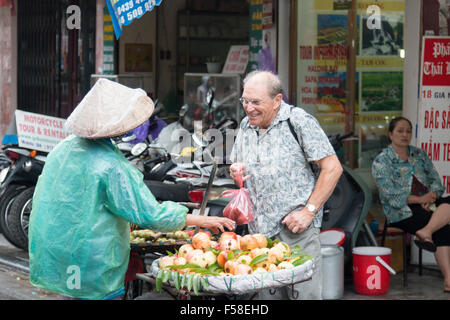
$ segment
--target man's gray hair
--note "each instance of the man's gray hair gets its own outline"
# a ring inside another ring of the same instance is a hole
[[[256,70],[247,74],[245,78],[243,80],[243,85],[245,88],[246,83],[250,80],[256,76],[264,76],[264,80],[267,82],[268,94],[273,98],[277,95],[283,92],[281,81],[277,75],[269,71],[266,71]]]

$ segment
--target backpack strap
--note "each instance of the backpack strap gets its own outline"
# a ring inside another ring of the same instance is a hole
[[[299,138],[295,130],[289,117],[287,120],[288,125],[291,132],[295,139],[299,145],[305,157],[306,160],[306,156],[302,143],[300,143]],[[313,173],[317,178],[318,175],[318,170],[315,165],[311,162],[308,161],[308,162]],[[291,112],[292,110],[294,108],[291,108]]]
[[[290,120],[290,118],[288,118],[287,121],[289,128],[292,134],[302,149],[303,151],[303,148],[301,144],[300,143],[297,133],[296,133]]]
[[[291,132],[297,142],[301,148],[304,154],[304,151],[302,143],[300,143],[298,136],[295,130],[289,117],[287,120],[288,125]],[[292,113],[292,109],[295,107],[291,107],[290,110]]]

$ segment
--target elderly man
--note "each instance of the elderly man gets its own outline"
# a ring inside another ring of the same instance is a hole
[[[300,108],[295,108],[282,101],[282,86],[278,76],[266,71],[253,71],[244,80],[244,88],[241,100],[247,117],[242,120],[231,155],[232,165],[230,169],[231,176],[235,179],[238,172],[245,175],[246,186],[249,190],[255,213],[255,220],[249,223],[250,233],[262,233],[267,237],[275,237],[293,246],[298,245],[304,253],[312,255],[315,260],[315,270],[311,280],[294,286],[301,299],[321,299],[322,284],[320,246],[319,236],[322,217],[322,207],[333,191],[342,172],[342,168],[328,139],[316,119]],[[292,298],[290,287],[278,291],[278,297],[270,296],[264,290],[260,295],[262,299],[280,298]],[[321,170],[317,180],[309,162],[315,162]]]

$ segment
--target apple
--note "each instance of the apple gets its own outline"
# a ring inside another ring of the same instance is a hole
[[[224,266],[228,259],[228,251],[221,251],[217,256],[217,261],[220,267],[224,268]]]
[[[217,261],[217,258],[215,254],[211,251],[208,251],[204,253],[203,256],[207,263],[206,264],[206,268],[207,268],[213,264]]]
[[[198,232],[200,233],[195,234],[192,239],[192,244],[195,249],[197,249],[206,250],[211,247],[211,241],[210,237],[207,233],[203,232]]]
[[[251,235],[244,235],[240,240],[240,248],[243,250],[251,250],[255,248],[258,248],[258,243],[256,239]]]
[[[278,266],[278,269],[289,269],[294,268],[294,266],[291,262],[285,261],[281,262]]]
[[[211,240],[210,244],[211,248],[218,249],[220,248],[220,246],[218,242],[216,241]]]
[[[187,262],[187,260],[183,257],[178,257],[174,259],[174,265],[185,265]]]
[[[250,251],[250,255],[253,259],[254,258],[265,253],[261,248],[255,248]]]
[[[254,267],[261,268],[267,268],[270,264],[268,259],[266,259],[262,261],[255,264]]]
[[[259,248],[263,248],[267,247],[267,242],[268,244],[266,237],[262,234],[253,234],[253,236],[256,240]]]
[[[191,258],[190,263],[197,265],[202,268],[206,268],[207,264],[207,260],[206,260],[204,255],[202,254],[198,254]]]
[[[236,240],[237,240],[237,234],[233,232],[223,232],[220,237],[219,240],[219,242],[224,241],[222,240],[231,239],[229,238]]]
[[[261,267],[258,267],[252,272],[256,274],[267,273],[267,270],[266,269]]]
[[[274,247],[280,247],[280,248],[282,251],[284,256],[286,256],[290,257],[291,253],[291,249],[289,245],[284,242],[280,242]]]
[[[249,265],[252,260],[252,258],[248,255],[243,255],[239,256],[239,258],[235,259],[239,262],[244,264]]]
[[[252,272],[252,268],[246,264],[238,263],[234,266],[234,274],[237,275],[242,275],[251,274]]]
[[[203,250],[199,249],[195,249],[188,253],[188,254],[186,258],[187,262],[191,262],[192,258],[197,255],[201,255],[203,254]]]
[[[179,249],[178,253],[180,257],[187,258],[188,254],[194,250],[194,247],[190,244],[183,244]]]
[[[225,263],[224,267],[224,271],[227,273],[234,274],[235,270],[235,268],[238,264],[239,263],[233,260],[229,260]]]
[[[269,264],[267,268],[265,269],[269,272],[277,271],[278,269],[276,265],[274,264]]]
[[[237,240],[229,238],[220,242],[220,250],[225,251],[229,251],[239,249],[239,245],[237,241]]]
[[[166,269],[167,266],[174,265],[174,263],[175,257],[171,256],[163,256],[159,262],[159,265],[160,269]]]
[[[275,260],[282,261],[283,261],[284,255],[284,254],[281,248],[277,245],[269,249],[269,254],[268,252],[269,257],[268,261],[270,262],[268,263],[274,263],[277,261]]]

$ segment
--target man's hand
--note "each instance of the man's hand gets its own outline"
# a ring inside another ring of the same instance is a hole
[[[248,175],[244,177],[243,178],[244,173],[245,175],[246,167],[244,163],[233,163],[230,167],[230,175],[231,177],[234,181],[236,185],[240,186],[241,182],[243,183],[244,182],[251,177]],[[240,181],[240,178],[242,178],[242,181]]]
[[[306,230],[312,222],[315,216],[315,214],[311,212],[310,212],[306,207],[302,209],[297,211],[293,211],[282,220],[282,224],[285,224],[288,229],[293,233],[300,233]]]

